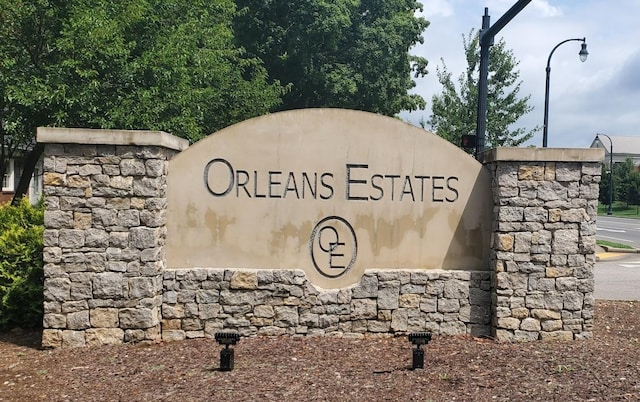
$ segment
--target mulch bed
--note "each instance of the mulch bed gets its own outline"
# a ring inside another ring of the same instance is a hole
[[[455,337],[437,336],[425,347],[425,370],[411,370],[411,344],[406,337],[368,337],[362,340],[330,337],[259,337],[243,339],[235,346],[235,366],[233,371],[218,371],[220,346],[212,339],[203,339],[148,345],[127,345],[55,350],[39,350],[39,332],[16,331],[0,334],[0,400],[23,401],[287,401],[578,401],[639,401],[640,395],[640,302],[597,301],[596,322],[593,340],[564,342],[503,343],[464,336]]]

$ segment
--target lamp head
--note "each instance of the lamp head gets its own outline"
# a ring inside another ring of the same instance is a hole
[[[214,335],[214,336],[217,342],[222,345],[234,345],[239,341],[240,337],[238,333],[228,332],[219,332]]]
[[[587,48],[586,39],[583,39],[583,43],[582,43],[580,52],[579,53],[579,57],[581,61],[581,62],[585,62],[587,59],[589,52],[588,54]]]
[[[408,335],[408,338],[411,343],[415,345],[423,345],[429,343],[433,335],[429,332],[420,332],[418,333],[412,333]]]

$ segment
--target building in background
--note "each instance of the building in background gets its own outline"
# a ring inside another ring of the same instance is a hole
[[[0,204],[11,202],[21,177],[23,169],[23,159],[19,157],[17,158],[9,159],[8,167],[2,179],[2,187],[0,193]],[[30,182],[29,189],[27,195],[31,203],[35,205],[42,196],[42,160],[39,160],[37,164]]]
[[[640,167],[640,136],[609,136],[611,144],[606,136],[595,136],[590,148],[603,148],[605,151],[605,155],[603,163],[608,171],[611,158],[610,154],[612,150],[612,159],[613,165],[624,162],[628,159],[631,159],[636,168]]]

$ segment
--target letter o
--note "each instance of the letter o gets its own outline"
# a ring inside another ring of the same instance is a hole
[[[215,158],[208,162],[204,170],[204,182],[205,186],[210,194],[217,197],[221,197],[226,195],[232,190],[234,183],[234,173],[232,165],[226,160],[221,158]],[[209,184],[209,169],[216,163],[222,163],[228,168],[229,172],[229,182],[227,188],[221,192],[217,192],[213,190]]]

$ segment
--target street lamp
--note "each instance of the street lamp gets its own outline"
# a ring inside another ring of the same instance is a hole
[[[482,27],[479,33],[480,56],[479,69],[476,124],[476,144],[475,155],[478,159],[485,148],[487,109],[488,83],[488,74],[489,52],[490,48],[493,44],[495,35],[503,28],[521,11],[532,1],[530,0],[519,0],[494,24],[490,26],[490,17],[488,13],[488,8],[485,7],[484,14],[482,18]]]
[[[609,203],[607,213],[607,215],[612,215],[613,190],[613,144],[611,139],[608,135],[601,133],[597,133],[596,138],[599,142],[603,143],[602,142],[599,136],[603,136],[607,137],[610,143],[610,150],[609,154],[610,158],[609,175]]]
[[[583,42],[580,49],[579,55],[581,62],[586,61],[588,54],[586,42],[586,38],[574,38],[572,39],[567,39],[557,44],[552,50],[549,55],[546,67],[546,76],[545,99],[544,115],[543,130],[543,147],[546,148],[547,146],[548,130],[548,117],[549,95],[550,71],[551,71],[550,64],[551,58],[556,49],[561,45],[567,42],[574,41],[579,41]]]

